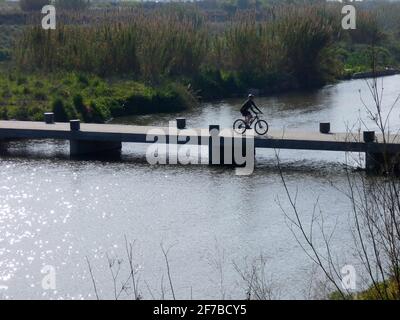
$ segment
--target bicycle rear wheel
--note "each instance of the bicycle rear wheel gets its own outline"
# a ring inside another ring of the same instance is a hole
[[[264,120],[258,120],[255,124],[254,128],[255,128],[256,133],[260,135],[264,135],[268,132],[269,128],[268,123]]]
[[[233,128],[237,133],[242,134],[246,131],[246,124],[244,120],[243,119],[239,119],[235,121],[233,125]]]

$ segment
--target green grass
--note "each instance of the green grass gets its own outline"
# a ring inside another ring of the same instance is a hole
[[[88,122],[104,122],[114,117],[136,114],[142,114],[180,111],[192,107],[196,104],[196,100],[186,87],[175,83],[156,86],[150,86],[130,80],[105,80],[101,78],[78,73],[59,74],[48,76],[34,74],[26,75],[14,72],[0,74],[0,119],[35,120],[39,121],[43,120],[43,112],[55,111],[57,121],[65,121],[69,119],[78,118]]]
[[[363,44],[358,44],[350,46],[344,44],[340,44],[337,49],[337,54],[343,66],[343,71],[345,75],[348,74],[350,75],[359,72],[364,72],[371,71],[372,67],[371,63],[373,55],[376,59],[376,66],[378,70],[387,67],[398,67],[399,65],[398,61],[391,50],[386,46],[376,46],[373,51],[370,46]]]
[[[330,294],[328,298],[331,300],[344,300],[342,299],[351,300],[400,300],[400,289],[397,284],[394,277],[390,277],[385,283],[381,282],[377,283],[376,286],[372,285],[366,289],[359,292],[346,294],[344,298],[340,293],[336,291]]]
[[[34,119],[41,119],[43,110],[58,109],[62,118],[79,116],[87,121],[104,121],[110,117],[136,113],[168,112],[181,110],[195,104],[194,95],[186,88],[189,84],[195,95],[206,99],[242,95],[255,87],[262,95],[296,89],[314,88],[361,71],[368,71],[371,65],[370,44],[375,42],[378,54],[378,68],[400,66],[400,34],[393,28],[397,22],[393,18],[396,12],[400,14],[400,4],[394,4],[377,15],[365,8],[358,10],[357,31],[343,31],[340,26],[340,4],[321,3],[313,6],[302,4],[269,4],[267,10],[257,6],[256,11],[246,10],[232,12],[217,2],[217,8],[228,14],[221,20],[210,19],[210,11],[201,8],[207,4],[164,4],[144,3],[118,10],[107,8],[77,12],[59,11],[56,31],[45,31],[37,24],[13,26],[9,22],[25,20],[12,15],[0,15],[0,66],[5,64],[26,79],[26,83],[16,83],[12,78],[18,77],[14,71],[9,76],[5,70],[1,76],[0,101],[3,117]],[[41,89],[32,84],[37,81],[43,82]],[[52,74],[50,80],[39,74]]]

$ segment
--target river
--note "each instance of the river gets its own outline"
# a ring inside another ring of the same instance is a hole
[[[251,268],[253,261],[262,255],[265,262],[265,276],[273,288],[274,298],[305,298],[311,279],[312,264],[291,233],[281,207],[290,209],[276,165],[275,154],[272,150],[257,150],[255,173],[250,176],[236,176],[231,169],[200,165],[184,166],[149,166],[145,158],[146,145],[124,144],[121,161],[104,160],[76,161],[68,160],[68,143],[53,141],[20,141],[11,143],[7,154],[0,157],[0,298],[45,299],[91,299],[96,298],[86,258],[90,263],[100,298],[114,298],[113,283],[107,260],[116,258],[113,267],[117,270],[120,261],[121,270],[118,283],[124,280],[128,272],[124,237],[133,242],[133,258],[139,280],[139,290],[144,298],[171,298],[166,266],[161,246],[168,251],[168,261],[176,298],[246,298],[246,288],[237,269],[243,272]],[[297,205],[305,222],[309,221],[316,200],[326,218],[325,225],[328,230],[335,229],[331,245],[341,263],[357,264],[352,255],[352,242],[349,230],[348,215],[351,211],[350,203],[342,192],[346,190],[345,157],[344,153],[304,151],[281,151],[279,155],[284,169],[284,175],[291,192],[298,192]],[[320,122],[330,121],[332,131],[344,131],[350,127],[359,128],[359,118],[370,129],[374,127],[361,102],[360,96],[372,107],[371,98],[364,80],[351,80],[328,86],[315,92],[293,93],[255,99],[273,129],[316,131]],[[206,127],[210,124],[219,124],[228,128],[238,116],[241,100],[233,99],[214,103],[206,103],[194,110],[178,114],[139,116],[115,120],[126,124],[164,125],[179,116],[187,117],[188,127]],[[384,93],[383,110],[387,112],[399,93],[400,75],[383,78]],[[397,104],[389,118],[392,130],[400,129],[399,108]]]

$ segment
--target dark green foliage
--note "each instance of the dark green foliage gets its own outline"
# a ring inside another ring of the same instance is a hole
[[[320,66],[328,60],[321,59],[321,53],[331,45],[333,30],[331,19],[328,13],[319,8],[314,9],[301,6],[287,6],[282,9],[278,7],[275,12],[276,20],[259,20],[253,14],[241,13],[229,22],[223,24],[213,32],[209,32],[214,27],[199,11],[180,8],[180,10],[156,9],[150,14],[140,10],[132,11],[130,17],[117,13],[105,14],[104,22],[87,25],[59,24],[56,30],[50,33],[37,26],[27,29],[14,52],[17,64],[25,70],[36,71],[75,70],[81,72],[93,73],[101,76],[132,75],[136,78],[155,84],[163,83],[167,79],[179,82],[184,78],[198,86],[203,96],[208,97],[231,92],[239,93],[244,92],[249,88],[258,88],[262,92],[269,92],[280,86],[276,81],[278,73],[283,78],[294,80],[291,84],[285,83],[285,86],[292,87],[322,85],[327,77],[323,72],[329,68]],[[83,75],[81,83],[88,85]],[[172,99],[167,94],[166,99]]]
[[[12,49],[14,41],[15,41],[20,34],[22,29],[20,26],[8,25],[2,25],[0,21],[0,63],[2,62],[11,60],[12,54]]]
[[[219,70],[207,68],[208,69],[203,70],[194,78],[193,83],[196,88],[201,88],[199,95],[202,98],[217,98],[223,96],[228,96],[234,93],[238,94],[242,94],[246,92],[246,87],[238,78],[233,72],[223,72]]]
[[[10,119],[8,117],[8,112],[7,108],[3,107],[0,107],[0,119],[6,120]]]
[[[74,10],[81,10],[86,8],[89,7],[90,3],[90,1],[88,0],[56,0],[55,3],[57,9]]]
[[[49,78],[38,75],[21,76],[20,74],[10,73],[8,75],[0,73],[0,119],[39,120],[43,120],[43,113],[51,111],[55,113],[56,121],[63,122],[78,118],[86,122],[93,122],[102,123],[114,117],[136,114],[143,114],[159,112],[172,112],[187,109],[196,104],[196,100],[185,86],[173,83],[151,87],[134,81],[119,81],[107,82],[99,78],[81,73],[77,74],[70,74],[56,75]]]
[[[85,122],[90,122],[91,118],[90,111],[86,106],[84,103],[82,94],[77,93],[79,94],[75,94],[72,99],[73,101],[73,105],[78,113]]]
[[[305,1],[247,1],[225,0],[205,3],[165,4],[145,3],[141,4],[123,3],[124,9],[92,9],[82,12],[61,11],[56,31],[47,32],[38,25],[26,27],[13,50],[11,38],[17,39],[10,26],[2,26],[0,20],[0,59],[17,66],[20,72],[8,76],[17,78],[16,85],[11,78],[12,85],[0,89],[0,96],[6,100],[0,103],[11,109],[20,101],[26,101],[40,108],[50,108],[49,103],[57,98],[63,99],[67,112],[89,122],[134,113],[162,112],[177,111],[194,104],[193,96],[204,98],[216,98],[246,94],[250,88],[266,94],[300,88],[319,87],[326,83],[359,71],[366,71],[371,68],[371,43],[375,47],[377,68],[398,67],[400,60],[400,23],[396,19],[396,13],[400,11],[400,4],[386,4],[378,10],[371,4],[357,8],[357,30],[343,31],[340,26],[340,4],[316,0]],[[61,74],[53,87],[38,76],[38,87],[20,75],[30,73]],[[58,5],[74,5],[70,0],[58,1]],[[255,10],[236,10],[241,6]],[[29,105],[29,116],[35,114]],[[75,71],[73,75],[65,73],[71,70]],[[222,10],[214,15],[214,9]]]
[[[90,122],[99,123],[104,123],[104,120],[109,118],[110,117],[110,113],[106,105],[92,101],[90,104]]]
[[[63,100],[59,98],[57,98],[52,104],[52,110],[54,113],[55,121],[60,122],[67,122],[69,119],[66,109],[66,107],[64,104]]]
[[[0,50],[0,62],[3,61],[9,60],[11,56],[10,51],[8,50]]]
[[[23,11],[38,11],[40,12],[43,7],[44,6],[50,3],[50,0],[20,0],[20,6]]]

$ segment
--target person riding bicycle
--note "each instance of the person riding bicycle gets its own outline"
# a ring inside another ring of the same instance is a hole
[[[254,96],[251,94],[249,94],[248,97],[247,101],[244,103],[240,110],[241,114],[245,117],[246,127],[248,129],[250,128],[250,124],[253,118],[251,111],[255,114],[259,113],[263,113],[261,111],[256,105],[253,100]]]

